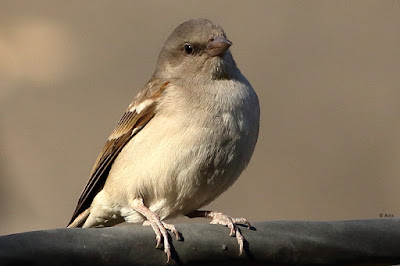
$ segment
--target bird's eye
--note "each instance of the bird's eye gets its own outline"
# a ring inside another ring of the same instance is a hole
[[[193,46],[191,45],[192,44],[186,43],[184,46],[185,53],[190,54],[194,53],[193,52]]]

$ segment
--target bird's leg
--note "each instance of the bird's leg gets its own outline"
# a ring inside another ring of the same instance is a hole
[[[131,205],[134,210],[146,217],[147,221],[145,221],[143,225],[150,225],[154,231],[156,235],[156,242],[157,240],[156,248],[159,248],[161,244],[161,240],[163,239],[164,247],[164,251],[167,257],[167,264],[170,260],[171,256],[171,246],[169,242],[167,230],[171,230],[179,241],[179,234],[174,225],[168,224],[161,221],[160,217],[145,206],[142,198],[136,198],[132,201]]]
[[[247,219],[243,218],[233,218],[220,212],[212,211],[207,211],[197,210],[193,212],[185,215],[189,217],[190,218],[203,217],[212,219],[210,223],[211,224],[217,224],[224,225],[230,228],[230,236],[236,236],[237,241],[239,245],[239,255],[241,255],[243,251],[243,247],[245,239],[244,238],[240,231],[240,229],[235,225],[239,224],[243,224],[247,225],[248,228],[251,228],[251,226]]]

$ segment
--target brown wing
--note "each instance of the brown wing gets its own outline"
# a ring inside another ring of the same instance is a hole
[[[156,108],[158,100],[167,86],[169,82],[162,82],[152,79],[140,93],[136,97],[127,110],[113,131],[98,157],[93,168],[88,182],[80,196],[77,206],[69,224],[71,224],[79,214],[89,208],[94,198],[97,194],[104,186],[113,162],[119,153],[129,140],[135,136],[151,119],[156,113]]]

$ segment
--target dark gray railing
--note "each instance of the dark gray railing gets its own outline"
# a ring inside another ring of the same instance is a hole
[[[173,252],[173,258],[169,264],[174,265],[216,265],[315,264],[379,265],[400,264],[400,220],[394,219],[380,220],[331,221],[327,222],[301,221],[279,221],[254,223],[255,230],[249,230],[243,227],[242,232],[248,242],[243,255],[238,257],[238,246],[234,237],[229,237],[227,228],[219,225],[197,224],[176,224],[177,229],[183,234],[183,241],[177,241],[172,236]],[[29,232],[9,235],[0,237],[0,265],[158,265],[165,265],[166,258],[163,250],[154,249],[155,241],[154,234],[151,228],[137,225],[119,226],[109,228],[75,229],[59,229]]]

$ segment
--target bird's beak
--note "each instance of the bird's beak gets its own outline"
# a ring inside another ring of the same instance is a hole
[[[217,36],[207,45],[206,50],[208,55],[212,57],[219,56],[223,55],[228,49],[232,44],[233,43],[224,37],[218,36]]]

